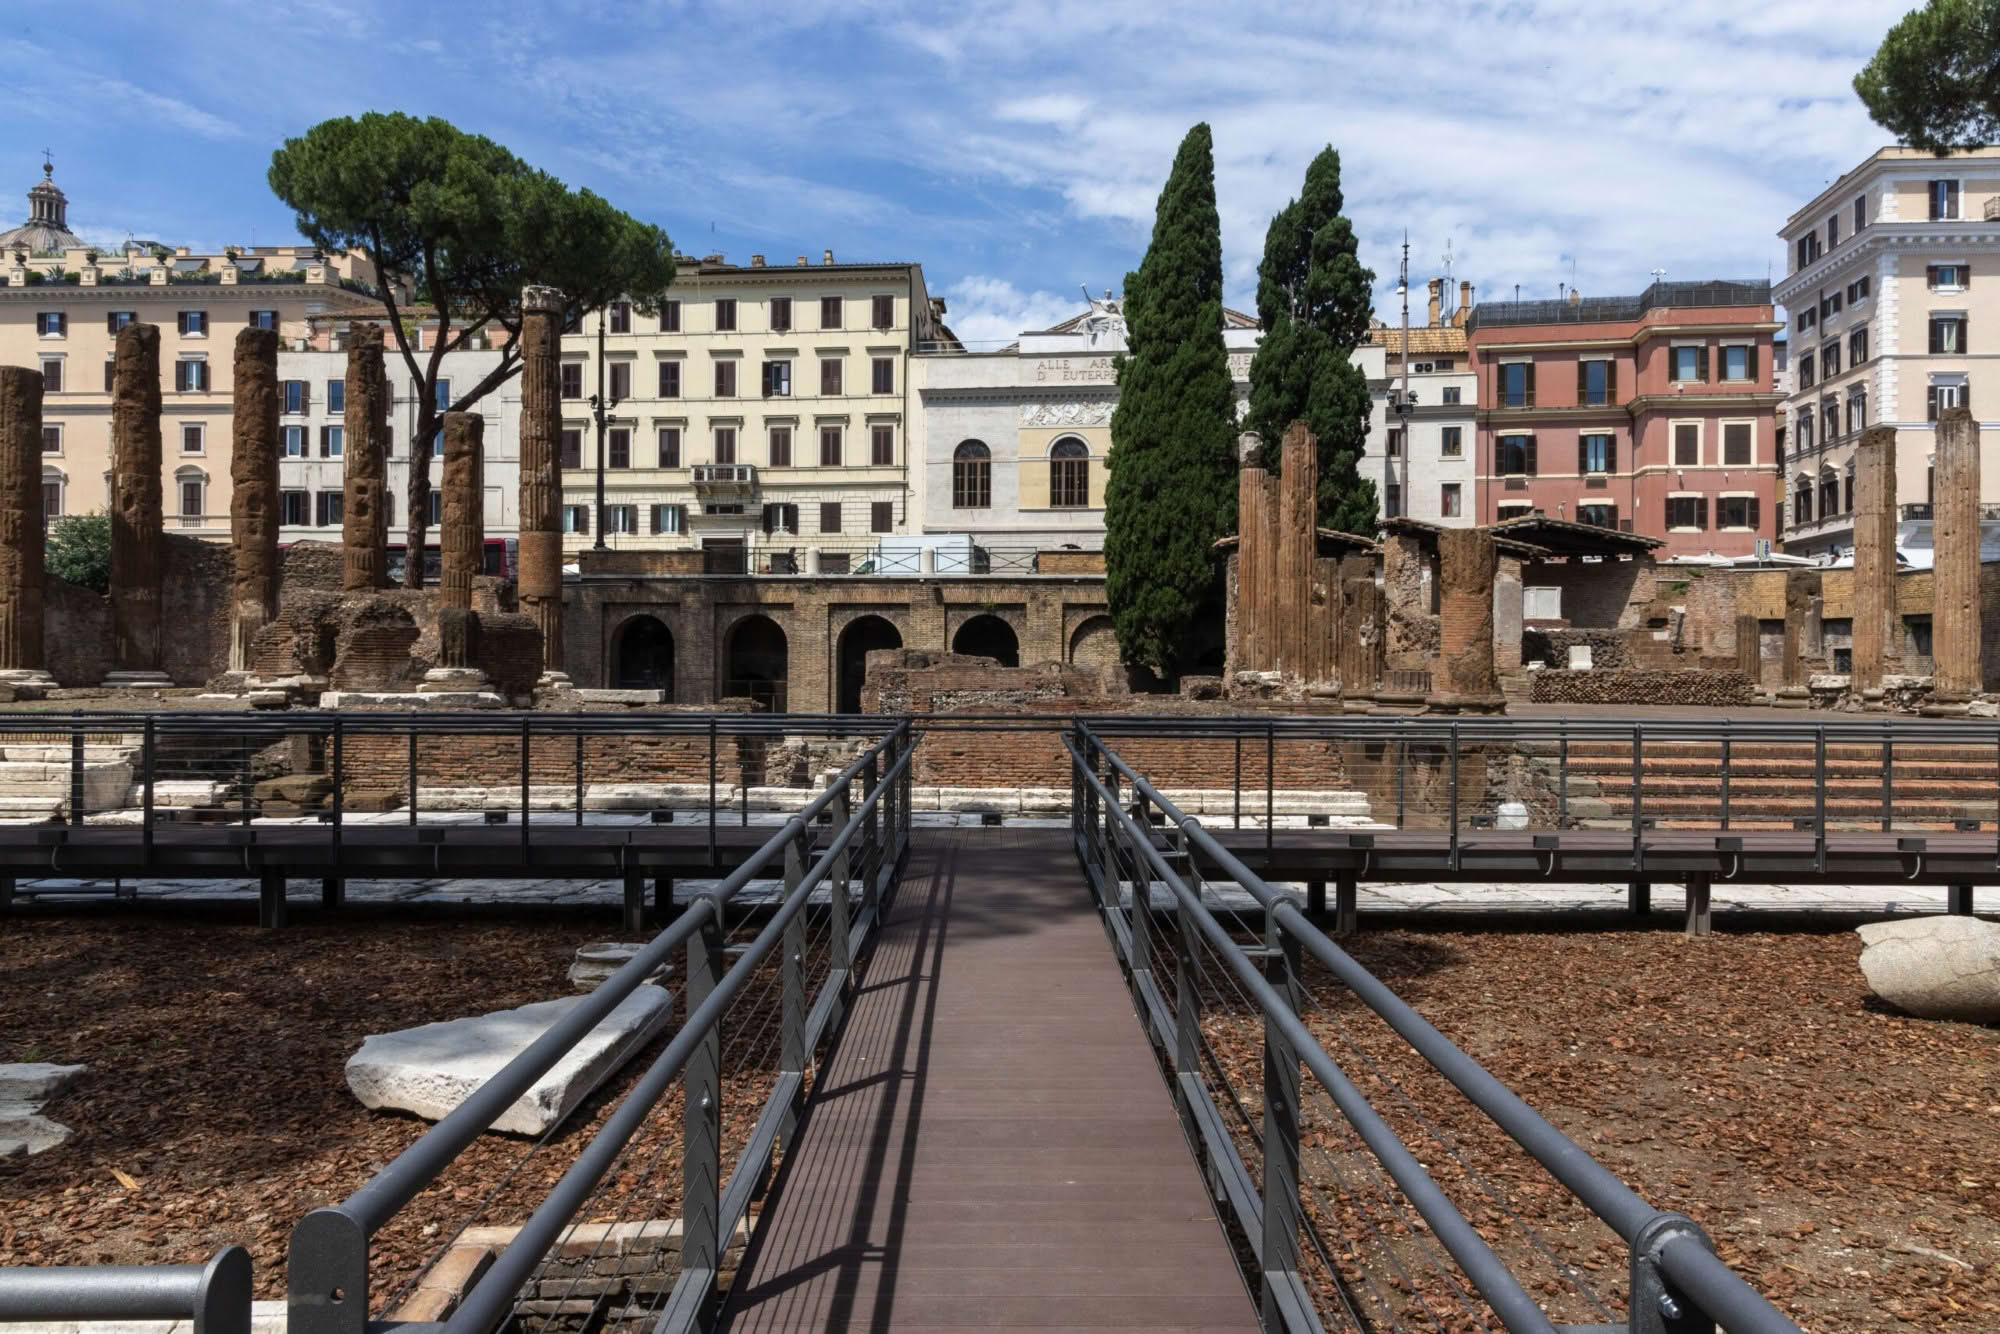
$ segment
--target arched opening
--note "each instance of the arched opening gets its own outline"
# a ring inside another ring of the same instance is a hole
[[[859,713],[866,668],[866,654],[872,651],[901,648],[901,634],[891,622],[877,615],[865,615],[849,623],[840,634],[837,647],[837,711],[841,713]]]
[[[668,701],[673,700],[675,668],[673,635],[667,626],[652,615],[638,615],[629,620],[620,628],[614,658],[613,688],[663,690]]]
[[[1077,626],[1070,639],[1069,648],[1069,661],[1074,665],[1082,667],[1100,667],[1115,666],[1121,661],[1114,627],[1110,616],[1092,616]]]
[[[953,459],[953,508],[988,508],[991,504],[991,463],[990,450],[981,440],[968,439],[955,448]]]
[[[754,614],[738,622],[730,632],[726,651],[723,695],[727,697],[750,697],[761,711],[785,711],[788,674],[788,647],[784,631],[766,615]]]
[[[1017,637],[1012,627],[1000,617],[983,613],[965,622],[956,633],[952,642],[952,652],[994,658],[1002,667],[1019,667],[1019,649]]]
[[[1071,436],[1056,441],[1049,450],[1050,486],[1050,505],[1055,508],[1085,508],[1089,506],[1089,449],[1081,439]]]

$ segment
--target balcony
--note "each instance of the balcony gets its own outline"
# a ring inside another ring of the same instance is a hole
[[[2000,220],[2000,196],[1995,196],[1987,199],[1984,203],[1982,211],[1983,220],[1991,221]]]
[[[1900,518],[1905,521],[1932,521],[1934,517],[1934,504],[1927,502],[1921,503],[1906,503],[1900,506]],[[1981,521],[2000,521],[2000,503],[1981,503],[1978,508]]]
[[[693,466],[691,480],[697,494],[706,498],[747,497],[756,491],[756,469],[754,465],[742,464],[708,464]]]

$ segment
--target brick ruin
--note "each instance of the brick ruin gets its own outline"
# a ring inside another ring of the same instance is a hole
[[[42,516],[42,376],[37,372],[17,367],[0,367],[0,679],[17,687],[49,683],[43,651],[44,526]]]
[[[161,394],[158,328],[134,321],[119,331],[115,344],[111,434],[113,471],[110,546],[110,595],[113,617],[115,670],[106,675],[106,684],[121,686],[166,685],[171,681],[161,670],[162,488]]]
[[[233,367],[231,537],[234,557],[232,623],[229,668],[240,672],[248,666],[251,640],[259,629],[276,615],[278,604],[278,533],[282,521],[278,457],[280,405],[277,366],[278,338],[275,330],[245,329],[237,335]]]
[[[564,673],[560,450],[561,404],[559,399],[561,294],[547,287],[527,287],[522,294],[520,343],[522,351],[519,474],[519,527],[520,593],[523,606],[542,634],[545,671],[554,679],[568,680]]]
[[[342,588],[350,593],[363,593],[388,587],[386,551],[387,524],[386,465],[388,423],[391,404],[379,327],[365,324],[350,330],[344,386],[344,430],[342,538],[345,555]]]

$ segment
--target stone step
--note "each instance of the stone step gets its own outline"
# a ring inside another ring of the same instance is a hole
[[[202,780],[174,780],[156,779],[153,785],[153,802],[156,809],[194,809],[225,804],[230,798],[229,789],[223,784]],[[126,804],[134,808],[144,808],[144,784],[135,781],[127,791]]]
[[[10,796],[0,795],[0,823],[10,824],[33,823],[44,823],[61,818],[64,803],[61,798],[29,796]]]
[[[616,784],[585,784],[583,805],[586,810],[642,810],[707,806],[710,788],[704,784]],[[422,811],[477,811],[489,809],[519,809],[521,794],[519,785],[433,787],[419,784],[417,806]],[[531,810],[575,810],[576,792],[573,784],[531,785],[528,796]],[[715,791],[719,804],[735,804],[741,789],[720,783]],[[808,794],[800,789],[774,789],[791,794],[787,809],[802,805]]]
[[[0,746],[0,761],[70,765],[72,761],[72,749],[68,743],[53,744],[20,744]],[[108,743],[87,743],[83,748],[85,764],[112,762],[138,763],[142,748],[136,745]]]

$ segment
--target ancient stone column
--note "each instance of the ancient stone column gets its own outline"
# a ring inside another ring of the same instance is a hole
[[[278,541],[281,519],[278,452],[280,405],[277,372],[278,335],[275,330],[247,328],[238,333],[234,349],[231,478],[231,524],[233,567],[232,629],[229,664],[231,671],[249,671],[251,641],[258,630],[276,616],[278,597]]]
[[[544,678],[566,681],[563,637],[559,371],[562,298],[556,288],[527,287],[522,292],[519,535],[519,596],[522,608],[543,632]]]
[[[1239,640],[1235,661],[1238,671],[1263,671],[1268,665],[1263,644],[1262,603],[1263,587],[1268,574],[1264,563],[1263,536],[1267,521],[1262,505],[1268,473],[1262,467],[1244,467],[1239,472],[1238,559],[1237,623]]]
[[[1301,420],[1289,424],[1282,440],[1277,523],[1277,558],[1274,617],[1275,644],[1274,667],[1289,677],[1304,678],[1308,673],[1305,650],[1308,629],[1313,562],[1317,552],[1316,500],[1317,482],[1316,439]]]
[[[1493,614],[1497,553],[1492,533],[1486,528],[1441,529],[1437,537],[1439,557],[1441,681],[1434,682],[1433,706],[1452,711],[1497,711],[1504,706],[1495,672]]]
[[[1980,635],[1980,428],[1968,409],[1956,407],[1944,410],[1937,425],[1933,513],[1934,583],[1932,626],[1934,702],[1960,703],[1983,689]]]
[[[1351,709],[1367,712],[1380,684],[1383,667],[1384,638],[1382,597],[1375,581],[1372,556],[1348,556],[1340,562],[1339,654],[1339,689]]]
[[[112,479],[110,585],[114,630],[114,669],[106,677],[108,685],[162,685],[160,605],[162,555],[162,454],[159,332],[156,326],[134,322],[121,329],[115,342],[112,414]]]
[[[1855,451],[1856,485],[1854,525],[1855,543],[1852,592],[1852,690],[1880,690],[1886,663],[1898,657],[1896,571],[1895,429],[1878,425],[1865,431]]]
[[[344,392],[343,590],[350,593],[374,591],[388,586],[386,542],[389,523],[386,464],[390,398],[379,325],[356,325],[350,329]],[[422,559],[422,553],[411,552],[406,559]]]
[[[0,366],[0,679],[10,682],[47,681],[43,655],[44,524],[41,481],[43,454],[41,441],[43,384],[41,373],[22,367]]]
[[[472,412],[452,412],[443,416],[443,447],[440,606],[471,608],[473,579],[483,571],[483,416]]]
[[[1753,683],[1761,685],[1760,622],[1754,615],[1740,614],[1735,619],[1735,654],[1737,670],[1749,676]]]
[[[1810,674],[1807,660],[1824,652],[1811,646],[1816,626],[1813,608],[1819,603],[1822,586],[1821,574],[1817,571],[1790,570],[1785,573],[1785,614],[1782,645],[1781,680],[1778,702],[1783,707],[1803,707],[1807,698],[1807,682]]]

